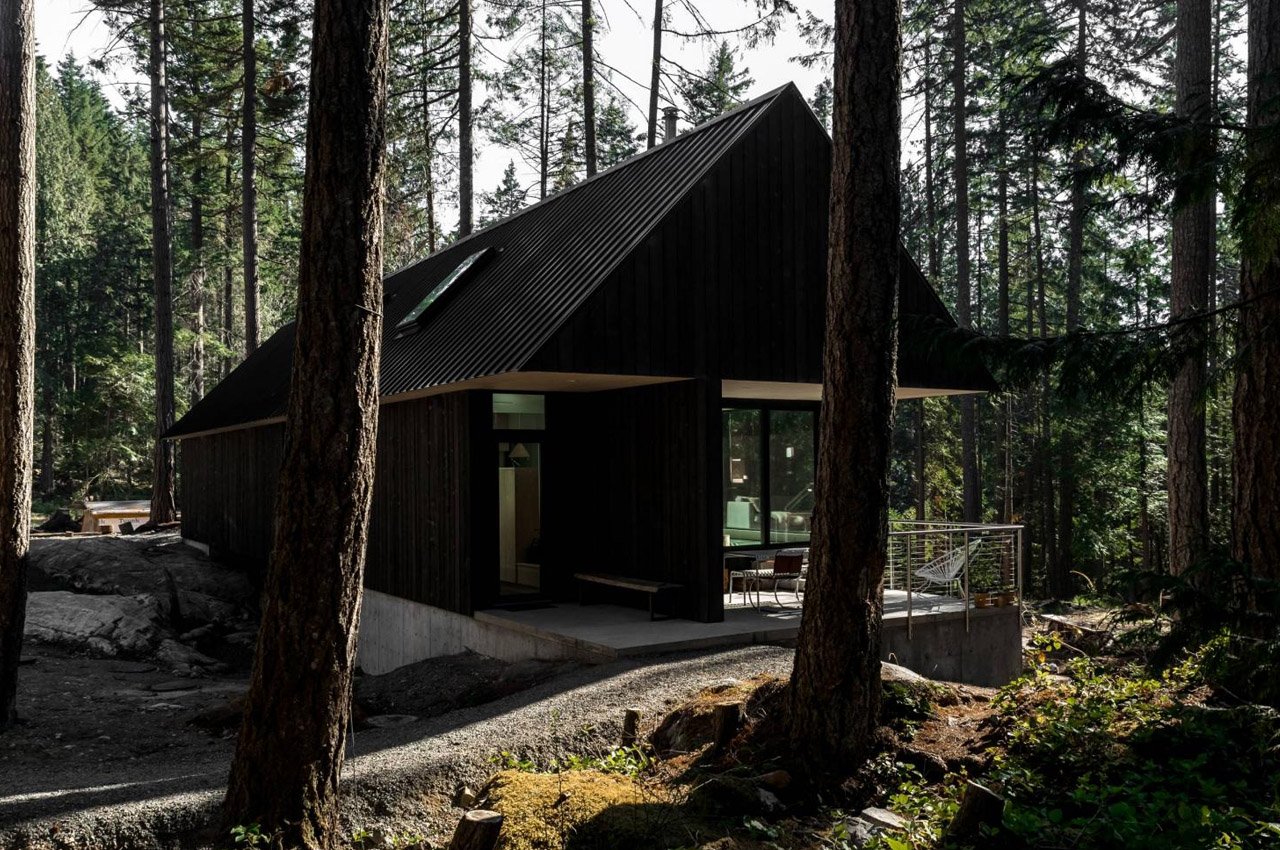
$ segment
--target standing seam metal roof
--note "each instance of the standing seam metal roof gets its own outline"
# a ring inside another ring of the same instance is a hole
[[[782,93],[795,88],[790,83],[554,195],[395,272],[385,278],[381,394],[389,396],[520,369],[626,257],[646,239],[648,235]],[[294,323],[285,325],[189,411],[166,435],[175,437],[282,416],[286,405],[294,337]],[[396,326],[466,256],[489,246],[499,250],[434,309],[428,310],[420,331],[398,338]]]

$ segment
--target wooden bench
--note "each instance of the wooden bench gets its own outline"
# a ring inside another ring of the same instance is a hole
[[[655,599],[659,593],[682,588],[681,584],[608,574],[594,573],[577,573],[574,577],[579,583],[579,604],[585,604],[583,597],[583,585],[593,584],[644,593],[648,595],[650,621],[659,619],[655,613]],[[669,619],[668,616],[660,619]]]

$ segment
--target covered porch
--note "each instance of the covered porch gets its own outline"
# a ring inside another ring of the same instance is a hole
[[[890,533],[890,561],[884,582],[884,657],[935,677],[979,684],[1004,684],[1021,667],[1020,526],[895,522]],[[724,619],[718,623],[683,619],[652,621],[644,610],[619,605],[548,602],[515,608],[499,608],[476,611],[477,621],[553,647],[559,655],[597,662],[622,657],[760,643],[785,644],[798,638],[808,571],[776,573],[777,551],[761,551],[750,576],[733,575],[733,588],[723,594]],[[736,565],[739,554],[725,559],[726,588]]]

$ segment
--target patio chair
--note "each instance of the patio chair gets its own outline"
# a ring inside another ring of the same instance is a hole
[[[778,591],[780,584],[790,583],[795,589],[797,596],[802,594],[806,568],[804,561],[807,549],[785,549],[774,554],[771,568],[742,571],[743,587],[745,600],[749,588],[754,587],[756,594],[755,608],[760,608],[760,592],[764,583],[770,583],[778,607],[783,607]]]
[[[913,571],[911,576],[918,590],[941,585],[949,590],[954,589],[959,596],[962,575],[967,562],[970,562],[982,542],[982,537],[971,540],[967,545],[960,545],[941,555],[934,558],[922,567]]]

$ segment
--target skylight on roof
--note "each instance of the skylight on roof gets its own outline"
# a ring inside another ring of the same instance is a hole
[[[457,283],[485,257],[495,249],[487,247],[466,257],[443,279],[432,288],[413,310],[408,313],[397,325],[397,331],[404,331],[416,327],[431,306],[437,302]]]

